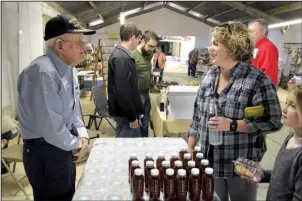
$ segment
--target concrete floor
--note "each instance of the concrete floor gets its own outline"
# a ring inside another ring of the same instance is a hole
[[[260,165],[264,168],[272,168],[277,154],[281,145],[283,142],[287,134],[284,128],[280,131],[267,135],[268,150],[263,159]],[[23,193],[18,187],[17,185],[9,174],[4,174],[6,175],[2,175],[2,200],[25,200],[25,197]],[[190,81],[195,79],[186,75],[187,70],[185,68],[181,68],[176,70],[170,69],[165,70],[164,81],[171,81],[171,80],[179,82],[181,84],[185,84]],[[90,137],[94,137],[97,133],[101,133],[99,137],[114,137],[114,133],[112,129],[106,121],[104,121],[101,126],[100,131],[88,130]],[[82,110],[84,114],[89,114],[93,113],[94,106],[92,101],[90,103],[89,96],[81,99]],[[268,184],[260,184],[258,190],[258,196],[257,200],[265,200]],[[21,178],[25,176],[24,168],[22,163],[17,164],[16,173],[17,178]],[[287,91],[282,89],[278,89],[278,93],[281,104],[283,105],[285,101],[287,95]],[[33,201],[32,190],[26,177],[22,182],[27,192],[31,197]],[[77,177],[76,181],[78,182],[82,174],[85,164],[77,166]],[[150,130],[150,136],[154,136],[152,130]],[[86,117],[85,118],[86,125],[88,121]],[[16,143],[16,141],[12,141],[10,144]],[[93,141],[90,143],[93,144]]]

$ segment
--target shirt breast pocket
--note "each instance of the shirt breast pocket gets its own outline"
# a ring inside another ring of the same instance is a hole
[[[250,101],[250,94],[249,90],[245,90],[241,89],[229,93],[228,95],[227,93],[226,103],[222,110],[224,114],[224,116],[229,118],[236,119],[243,119],[244,117],[244,110],[248,105]]]

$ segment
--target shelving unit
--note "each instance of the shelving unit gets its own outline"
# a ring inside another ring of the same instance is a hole
[[[108,81],[108,61],[113,50],[118,43],[118,40],[108,39],[102,39],[101,42],[101,50],[100,55],[101,53],[102,70],[102,74],[104,85],[104,90],[107,97]]]

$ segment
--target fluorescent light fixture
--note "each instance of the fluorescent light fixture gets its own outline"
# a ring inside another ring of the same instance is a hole
[[[285,26],[289,25],[300,24],[302,23],[302,18],[297,19],[284,22],[273,24],[269,25],[268,28],[271,29]]]
[[[206,20],[208,20],[208,21],[213,23],[220,24],[221,22],[212,18],[210,18]]]
[[[155,3],[149,4],[144,7],[144,10],[147,10],[157,6],[163,5],[163,2],[159,2]]]
[[[172,7],[182,11],[186,11],[186,8],[183,7],[173,3],[172,4],[170,1],[168,5]]]
[[[203,15],[194,11],[190,11],[187,13],[189,13],[194,16],[199,18],[203,17]]]
[[[91,27],[91,26],[95,26],[104,22],[104,20],[103,19],[100,19],[90,22],[88,26]]]
[[[122,26],[125,22],[125,16],[123,12],[121,12],[120,15],[120,23]]]
[[[141,11],[141,8],[137,8],[135,9],[134,9],[124,12],[124,16],[132,15],[133,14],[138,12]]]

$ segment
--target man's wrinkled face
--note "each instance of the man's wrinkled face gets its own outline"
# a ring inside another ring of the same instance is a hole
[[[58,39],[60,43],[59,46],[61,55],[63,56],[68,64],[74,66],[81,62],[85,60],[85,51],[87,47],[86,46],[87,43],[84,40],[84,35],[82,34],[65,34],[61,36]]]
[[[254,45],[266,35],[266,32],[264,28],[257,22],[255,22],[251,23],[248,27],[249,31],[250,31],[250,35],[254,44]]]
[[[148,40],[150,41],[146,41],[142,48],[142,53],[144,56],[148,56],[152,54],[156,48],[157,44],[157,41],[153,39]]]

